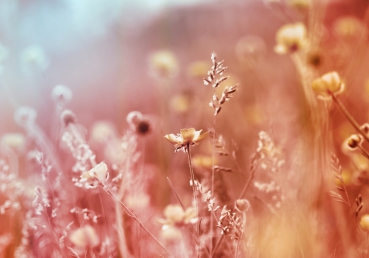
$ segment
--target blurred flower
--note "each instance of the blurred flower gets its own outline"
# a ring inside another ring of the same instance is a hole
[[[142,115],[140,112],[136,111],[133,111],[128,114],[126,119],[129,125],[134,132],[140,135],[144,135],[148,134],[151,130],[152,129],[152,125],[151,121],[147,117]]]
[[[93,248],[99,245],[99,237],[96,231],[93,227],[89,225],[85,225],[84,227],[79,228],[75,230],[70,234],[69,239],[75,246],[81,249],[85,249],[85,248],[89,247]]]
[[[276,53],[281,54],[292,53],[297,51],[301,49],[306,43],[306,29],[304,24],[300,22],[299,23],[291,24],[287,24],[283,26],[277,31],[276,38],[277,44],[274,49]]]
[[[163,224],[163,230],[164,230],[171,226],[179,226],[191,223],[192,224],[197,222],[198,220],[197,215],[197,211],[194,207],[190,207],[188,208],[184,211],[182,207],[180,205],[176,205],[170,204],[165,207],[163,214],[164,212],[165,219],[158,219],[159,223]]]
[[[114,124],[108,121],[97,121],[92,125],[91,134],[90,140],[92,145],[101,146],[108,143],[111,140],[117,138],[117,133]]]
[[[187,95],[183,94],[178,94],[174,96],[173,96],[170,101],[170,105],[171,109],[178,113],[184,113],[187,111],[188,111],[190,105],[189,104],[189,98]]]
[[[5,134],[1,137],[0,144],[1,149],[5,150],[9,149],[18,153],[23,151],[25,149],[26,143],[26,139],[24,135],[20,133],[7,133],[9,134]]]
[[[201,78],[201,79],[207,76],[208,68],[210,66],[209,62],[205,61],[197,61],[190,63],[190,64],[187,71],[190,77]]]
[[[315,92],[319,95],[323,97],[328,97],[332,94],[337,94],[341,93],[344,89],[344,85],[345,86],[337,72],[333,71],[325,74],[319,78],[315,79],[312,84],[312,87]]]
[[[161,231],[161,236],[165,241],[170,242],[171,242],[183,239],[182,238],[182,235],[181,230],[175,227],[167,227]]]
[[[367,214],[363,215],[360,219],[360,223],[359,221],[360,228],[364,231],[369,231],[369,214]]]
[[[299,10],[305,10],[311,7],[312,2],[310,1],[312,0],[289,0],[289,4],[290,6]]]
[[[334,31],[336,35],[343,38],[348,40],[357,38],[362,35],[363,32],[365,32],[365,27],[363,23],[358,19],[356,17],[350,16],[346,16],[340,18],[336,20],[333,26]]]
[[[22,107],[17,108],[14,115],[14,119],[16,123],[20,126],[24,127],[25,126],[32,125],[35,121],[37,116],[37,112],[33,108],[25,106],[20,106]]]
[[[193,128],[188,128],[190,129],[181,129],[179,134],[175,135],[173,134],[169,134],[164,136],[169,142],[173,143],[176,150],[174,151],[177,151],[183,148],[184,152],[186,149],[189,145],[195,145],[197,144],[207,136],[209,132],[208,131],[202,134],[201,135],[202,130],[197,131]]]
[[[73,94],[71,90],[67,87],[63,85],[58,85],[54,87],[54,88],[51,95],[53,100],[57,106],[64,106],[68,103],[69,103],[72,98]]]
[[[108,175],[108,169],[107,165],[103,162],[101,162],[94,167],[88,171],[82,173],[80,182],[86,182],[92,185],[93,185],[97,182],[95,182],[96,178],[99,182],[103,182],[107,179]]]
[[[195,156],[194,156],[192,160],[192,163],[194,167],[205,168],[211,168],[212,166],[213,160],[211,156],[199,155]],[[215,164],[216,162],[216,156],[215,158]]]
[[[45,71],[49,64],[49,62],[43,49],[39,46],[30,46],[24,50],[21,54],[21,67],[23,71],[26,75],[31,75],[35,73]]]
[[[354,134],[352,135],[347,139],[346,143],[348,148],[349,148],[353,150],[357,149],[362,143],[363,141],[363,137],[360,135],[358,134]]]
[[[164,78],[173,77],[177,74],[178,70],[178,61],[174,53],[168,50],[162,50],[154,52],[151,56],[150,55],[149,62],[151,73],[155,76],[156,76]]]
[[[143,192],[138,192],[140,193],[129,194],[129,195],[125,197],[125,202],[127,205],[129,207],[134,210],[140,210],[138,209],[144,210],[142,209],[147,209],[150,203],[150,196],[147,194]]]

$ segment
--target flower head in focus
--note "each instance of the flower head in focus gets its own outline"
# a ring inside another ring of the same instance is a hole
[[[276,38],[277,44],[274,49],[276,53],[281,54],[293,53],[301,49],[306,43],[306,29],[304,24],[300,22],[299,23],[291,24],[287,24],[283,26],[277,31]]]
[[[174,144],[175,150],[176,151],[180,150],[181,149],[186,152],[189,145],[195,145],[197,144],[207,136],[209,132],[208,131],[202,134],[201,135],[202,130],[197,131],[193,128],[189,128],[187,129],[181,129],[179,134],[175,135],[173,134],[169,134],[164,136],[168,141]]]
[[[334,71],[325,74],[319,78],[315,79],[312,84],[312,87],[315,92],[319,95],[323,97],[330,97],[331,94],[336,94],[334,95],[341,93],[344,89],[344,84],[341,79],[338,73]]]
[[[89,189],[92,185],[92,187],[96,185],[96,181],[102,182],[106,181],[106,180],[108,176],[108,169],[107,165],[103,162],[101,162],[91,169],[82,173],[81,178],[79,182],[82,183],[84,182],[90,185]]]

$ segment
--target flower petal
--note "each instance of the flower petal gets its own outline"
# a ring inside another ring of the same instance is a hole
[[[183,141],[182,137],[174,135],[175,134],[168,134],[164,136],[168,141],[174,144],[182,144],[183,142]]]
[[[186,129],[182,129],[180,130],[180,134],[181,134],[183,139],[183,143],[192,143],[193,140],[195,135],[196,130],[193,128],[190,128]]]
[[[205,132],[197,137],[197,138],[192,141],[195,143],[197,143],[202,140],[206,137],[208,136],[209,132],[208,130],[207,132]],[[201,131],[202,130],[198,131],[201,132]]]

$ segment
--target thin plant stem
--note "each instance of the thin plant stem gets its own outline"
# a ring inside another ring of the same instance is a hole
[[[169,178],[168,176],[167,179],[167,180],[171,188],[175,195],[183,210],[184,212],[185,210],[185,208],[182,202],[179,197],[179,196],[176,191],[174,187]]]
[[[108,224],[106,215],[104,205],[103,203],[100,188],[99,190],[99,194],[98,192],[99,198],[100,206],[102,210],[102,215],[103,215],[107,230],[108,235],[110,238],[110,233]]]
[[[199,207],[198,205],[196,192],[195,185],[195,180],[193,168],[191,158],[190,148],[190,144],[187,144],[186,148],[186,152],[188,157],[188,162],[190,170],[191,178],[191,183],[193,191],[193,194],[195,202],[195,207],[198,214],[199,214]],[[196,249],[198,258],[199,256],[199,248],[197,244]],[[199,234],[198,228],[197,228],[196,232],[198,236]]]
[[[217,250],[221,243],[224,238],[224,234],[221,234],[221,236],[218,240],[218,241],[215,246],[212,253],[211,254],[211,258],[212,258]]]
[[[116,201],[119,203],[126,213],[129,216],[134,219],[143,230],[149,235],[151,239],[161,247],[165,252],[169,253],[165,246],[151,233],[137,216],[137,215],[133,212],[121,201],[108,189],[100,182],[100,187],[110,196]]]
[[[252,180],[253,180],[256,170],[256,166],[254,166],[251,171],[250,176],[248,179],[248,180],[245,185],[240,195],[239,199],[242,199],[245,195],[250,185]]]
[[[345,107],[343,103],[333,94],[331,94],[331,96],[333,100],[336,104],[337,106],[347,119],[357,132],[361,134],[368,143],[369,141],[369,137],[363,131],[360,127],[360,126]]]
[[[216,129],[216,115],[214,115],[213,120],[213,128],[212,145],[212,165],[211,184],[211,194],[214,195],[214,191],[215,171],[215,141],[216,133],[215,135]],[[213,249],[213,222],[214,224],[213,218],[214,217],[210,216],[210,233],[211,237],[210,246],[210,253],[212,253]],[[216,94],[215,87],[214,90],[213,94]]]
[[[191,182],[192,187],[193,191],[193,195],[195,200],[195,205],[198,212],[198,207],[196,191],[195,186],[195,180],[193,168],[191,159],[190,146],[188,143],[186,147],[186,151],[188,158],[188,162],[190,170]]]

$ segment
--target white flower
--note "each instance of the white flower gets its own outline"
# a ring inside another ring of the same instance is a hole
[[[319,95],[324,97],[328,97],[332,94],[337,94],[341,93],[344,89],[344,85],[345,86],[337,72],[333,71],[334,72],[327,73],[313,81],[312,86],[313,90]]]
[[[176,151],[183,148],[185,150],[190,145],[195,145],[197,144],[207,136],[209,132],[208,131],[202,134],[201,135],[202,130],[197,131],[193,128],[189,128],[187,129],[181,129],[179,134],[175,135],[173,134],[169,134],[164,136],[168,141],[176,145],[174,146],[176,150]]]
[[[292,53],[297,51],[301,49],[306,43],[306,34],[307,34],[305,26],[303,23],[299,22],[300,23],[291,24],[287,24],[283,26],[277,31],[276,38],[277,44],[274,49],[276,53],[281,54]]]
[[[80,182],[86,182],[92,185],[94,185],[96,182],[97,179],[100,182],[105,182],[108,176],[108,169],[107,165],[103,162],[101,162],[91,169],[82,173]]]

